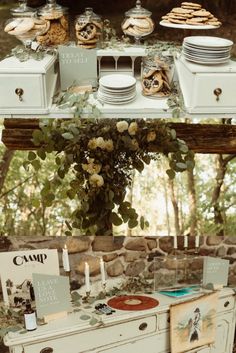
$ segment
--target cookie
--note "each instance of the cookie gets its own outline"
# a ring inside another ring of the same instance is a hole
[[[195,17],[191,19],[189,19],[185,22],[187,23],[191,23],[190,24],[193,22],[201,23],[202,22],[206,22],[207,20],[207,18],[203,17]]]
[[[186,24],[193,25],[200,25],[198,26],[202,25],[205,25],[205,22],[201,21],[195,21],[195,19],[192,19],[192,22],[191,20],[187,20],[186,23]]]
[[[212,22],[208,21],[207,24],[214,26],[219,26],[223,24],[219,21],[210,21]]]
[[[98,40],[99,39],[95,38],[93,39],[84,41],[83,39],[82,41],[78,39],[77,43],[80,44],[96,44]]]
[[[186,20],[182,20],[170,18],[169,20],[171,23],[180,24],[185,24],[186,22]]]
[[[95,37],[97,32],[96,27],[94,24],[89,23],[83,30],[76,33],[77,39],[79,39],[81,41],[87,41],[93,39]]]
[[[69,28],[69,24],[67,18],[64,16],[62,16],[59,20],[62,27],[63,27],[67,32]]]
[[[137,27],[141,29],[142,29],[146,30],[150,28],[150,26],[149,22],[145,21],[147,20],[143,18],[143,19],[130,18],[130,25]]]
[[[180,15],[173,13],[171,13],[167,16],[170,18],[183,19],[191,18],[194,17],[190,14],[184,14]]]
[[[5,27],[5,31],[9,34],[17,36],[24,34],[30,31],[34,26],[34,20],[31,18],[20,18],[16,20],[15,20],[10,23]],[[13,29],[10,29],[11,28]]]
[[[181,8],[183,6],[188,6],[193,7],[202,8],[202,5],[197,3],[189,2],[182,2],[181,4]]]
[[[79,47],[86,49],[95,49],[96,47],[96,45],[90,44],[78,44]]]
[[[201,10],[197,11],[195,11],[191,14],[194,16],[199,17],[208,17],[211,13],[205,10]]]
[[[173,8],[171,12],[173,13],[182,14],[187,14],[185,13],[190,14],[194,11],[192,10],[184,9],[180,7],[175,7],[177,8]]]
[[[87,24],[88,26],[88,21],[83,21],[85,22],[81,21],[79,23],[78,21],[75,25],[75,26],[76,31],[79,31],[85,28],[86,26]]]

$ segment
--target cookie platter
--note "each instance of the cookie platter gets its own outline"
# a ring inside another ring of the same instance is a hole
[[[199,30],[206,30],[215,29],[220,27],[220,25],[215,26],[211,25],[200,25],[202,26],[196,25],[180,24],[168,23],[163,20],[159,22],[160,25],[164,27],[179,29]]]

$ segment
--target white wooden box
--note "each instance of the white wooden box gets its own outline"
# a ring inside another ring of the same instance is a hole
[[[52,98],[55,92],[58,76],[57,61],[56,56],[46,55],[44,59],[40,61],[38,61],[31,59],[25,62],[21,62],[13,56],[5,59],[0,62],[0,114],[9,114],[9,110],[13,114],[37,114],[35,113],[43,114],[48,113],[52,103]]]
[[[183,94],[185,106],[189,113],[209,114],[214,113],[218,114],[221,113],[236,113],[236,98],[235,94],[236,78],[236,62],[230,60],[228,63],[219,65],[203,65],[195,64],[185,60],[182,56],[175,63],[176,67],[181,90]]]

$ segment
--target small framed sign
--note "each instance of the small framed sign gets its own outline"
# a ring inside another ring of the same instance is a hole
[[[211,257],[204,257],[203,272],[203,286],[206,286],[210,284],[214,285],[218,285],[227,286],[228,282],[229,262],[229,260]]]
[[[38,317],[43,319],[47,322],[55,318],[67,315],[67,314],[71,309],[71,301],[70,290],[69,277],[49,275],[39,274],[33,273],[33,283],[37,313]]]
[[[91,85],[93,87],[97,87],[97,54],[96,49],[90,49],[90,50],[77,47],[63,46],[59,46],[59,60],[60,70],[61,86],[62,90],[65,90],[72,85],[84,86]]]

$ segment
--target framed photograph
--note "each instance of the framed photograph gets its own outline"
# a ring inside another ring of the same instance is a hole
[[[37,273],[55,275],[59,275],[59,263],[57,250],[39,249],[41,250],[31,250],[7,252],[0,252],[0,274],[4,301],[5,305],[16,308],[21,308],[25,303],[26,299],[31,299],[32,302],[35,299],[34,290],[32,282],[32,274]]]
[[[218,293],[214,293],[210,294],[207,294],[193,300],[170,306],[170,317],[171,353],[180,353],[190,351],[195,348],[211,344],[215,341],[216,325],[216,312],[218,297]]]

